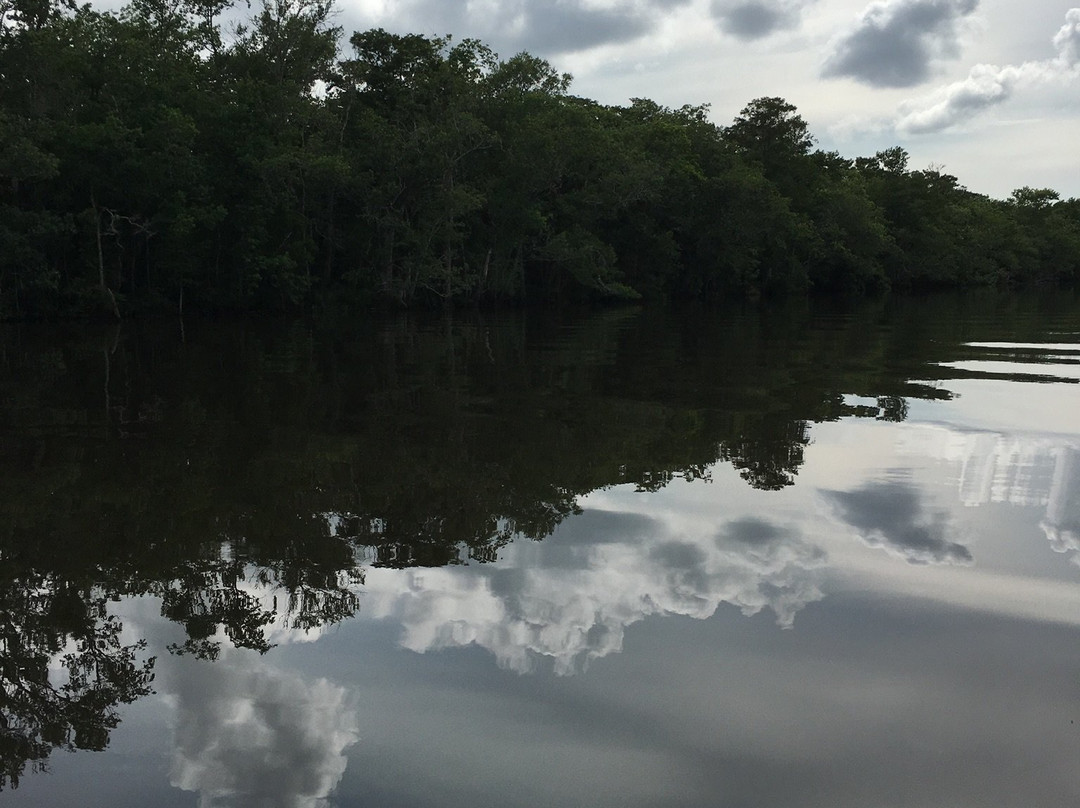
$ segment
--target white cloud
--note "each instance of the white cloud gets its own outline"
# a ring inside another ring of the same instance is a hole
[[[401,645],[418,653],[475,644],[492,652],[502,667],[527,673],[539,658],[552,659],[556,673],[571,674],[595,659],[621,651],[626,627],[650,615],[661,614],[707,618],[723,603],[735,604],[746,616],[771,608],[780,626],[791,627],[798,610],[822,597],[817,580],[826,555],[791,529],[756,520],[737,520],[714,532],[690,536],[673,534],[657,522],[649,521],[651,536],[624,536],[617,540],[585,545],[559,563],[514,567],[515,544],[497,567],[424,569],[405,572],[371,570],[367,577],[362,613],[369,617],[389,617],[403,624]],[[522,552],[557,555],[561,549],[525,544]]]
[[[1034,86],[1060,80],[1071,81],[1080,76],[1080,7],[1067,11],[1065,23],[1052,40],[1058,56],[1050,59],[1000,67],[987,64],[979,64],[972,68],[967,78],[943,87],[923,98],[905,103],[901,107],[894,124],[897,131],[916,134],[940,131],[961,124],[980,112],[1009,100],[1020,88]]]
[[[358,740],[358,716],[344,689],[322,678],[313,682],[259,665],[260,658],[237,654],[212,664],[191,661],[178,675],[175,702],[178,714],[170,782],[180,789],[199,793],[199,808],[275,806],[279,808],[324,808],[347,766],[344,751]]]

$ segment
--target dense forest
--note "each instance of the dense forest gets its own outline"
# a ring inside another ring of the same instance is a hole
[[[414,304],[614,298],[712,298],[798,292],[1071,282],[1080,277],[1080,202],[1047,189],[1020,188],[1003,202],[970,192],[938,169],[913,170],[902,147],[855,159],[819,150],[798,110],[781,98],[753,99],[728,127],[713,124],[705,106],[664,107],[642,99],[610,107],[570,93],[570,77],[525,52],[502,61],[480,42],[372,31],[353,33],[343,54],[330,0],[265,0],[242,25],[221,25],[231,0],[135,0],[117,13],[76,6],[72,0],[2,0],[0,14],[0,317],[125,313],[147,308],[280,310],[336,301]]]

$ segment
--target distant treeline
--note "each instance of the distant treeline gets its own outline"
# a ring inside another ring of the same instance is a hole
[[[3,0],[0,9],[0,316],[124,312],[147,306],[212,309],[281,309],[338,299],[414,303],[756,295],[808,290],[857,291],[945,286],[1071,282],[1080,277],[1080,199],[1061,200],[1053,190],[1021,188],[1004,202],[970,192],[938,169],[912,170],[901,147],[857,160],[818,150],[796,108],[779,98],[754,99],[727,128],[712,124],[703,105],[670,109],[641,98],[622,108],[570,95],[570,77],[528,53],[501,61],[481,42],[372,31],[352,34],[349,54],[339,52],[342,31],[332,25],[331,0],[269,0],[225,36],[219,20],[231,0],[136,0],[117,13],[75,6],[73,0]]]

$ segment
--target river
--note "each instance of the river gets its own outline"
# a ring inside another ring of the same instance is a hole
[[[1080,294],[1052,292],[1025,296],[989,294],[669,311],[665,309],[348,316],[334,322],[171,320],[98,325],[7,325],[0,334],[0,783],[8,806],[686,806],[1059,806],[1080,804]]]

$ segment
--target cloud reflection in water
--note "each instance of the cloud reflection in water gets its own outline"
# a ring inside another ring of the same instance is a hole
[[[200,793],[199,808],[274,806],[278,808],[322,808],[346,769],[345,750],[358,740],[358,717],[345,689],[322,678],[312,681],[265,666],[262,658],[239,653],[215,664],[193,663],[185,667],[176,692],[178,721],[170,780],[175,787]]]
[[[567,675],[583,669],[590,661],[621,651],[626,627],[655,614],[681,615],[702,619],[712,615],[723,602],[734,605],[748,616],[770,608],[781,626],[790,628],[800,608],[823,597],[818,585],[826,559],[824,551],[805,541],[795,529],[756,519],[733,520],[711,535],[670,535],[658,520],[640,519],[637,535],[575,543],[571,548],[559,543],[558,534],[542,543],[511,547],[507,557],[496,566],[395,571],[371,570],[367,578],[362,610],[367,616],[393,619],[403,626],[401,646],[419,653],[474,644],[490,651],[502,667],[522,673],[532,671],[540,659],[551,659],[556,674]],[[629,525],[623,514],[593,510],[589,523],[602,529],[606,519]]]
[[[966,565],[975,562],[971,552],[965,545],[949,540],[947,536],[949,527],[946,515],[941,513],[928,513],[921,502],[919,489],[913,485],[901,482],[874,482],[852,491],[827,491],[822,493],[836,506],[842,520],[858,531],[861,539],[870,547],[879,547],[911,564],[953,564]]]
[[[1080,450],[1072,447],[1063,447],[1057,453],[1055,469],[1045,516],[1040,525],[1056,552],[1069,554],[1072,561],[1080,566]]]

